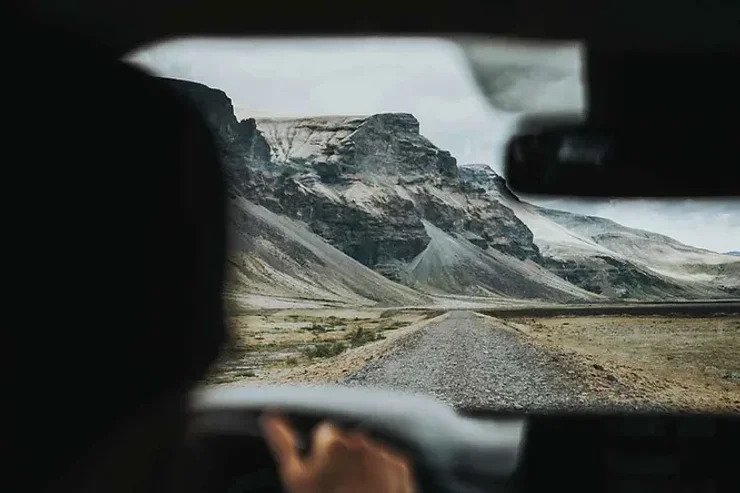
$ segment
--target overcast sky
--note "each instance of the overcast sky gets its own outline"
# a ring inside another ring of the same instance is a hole
[[[421,133],[439,147],[450,151],[460,164],[485,162],[500,172],[502,146],[523,111],[581,110],[583,101],[579,75],[580,60],[578,50],[572,46],[535,49],[511,45],[467,45],[467,51],[474,59],[491,67],[478,80],[498,107],[492,107],[476,83],[463,49],[452,42],[434,39],[399,39],[364,38],[348,40],[206,40],[172,41],[140,51],[129,57],[132,61],[159,75],[196,81],[225,91],[233,102],[239,118],[263,116],[364,115],[382,112],[409,112],[420,121]],[[537,200],[539,204],[610,218],[626,225],[663,233],[689,244],[717,251],[740,250],[740,200],[717,202],[694,200],[658,201],[605,201]]]

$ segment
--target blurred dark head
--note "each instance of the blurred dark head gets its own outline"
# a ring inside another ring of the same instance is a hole
[[[14,286],[21,318],[12,335],[19,335],[14,379],[21,389],[14,403],[25,426],[18,428],[20,446],[15,455],[32,460],[39,479],[61,474],[112,429],[133,416],[149,413],[151,403],[168,392],[185,393],[215,359],[224,335],[221,298],[225,241],[223,186],[217,154],[207,128],[199,115],[158,81],[126,66],[74,37],[16,28],[16,50],[9,61],[10,87],[5,115],[11,133],[5,135],[7,181],[14,189],[12,242],[17,249],[10,262],[19,274]]]

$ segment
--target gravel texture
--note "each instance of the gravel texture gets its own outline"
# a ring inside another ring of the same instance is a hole
[[[526,342],[519,333],[492,319],[467,311],[456,311],[441,322],[427,326],[397,345],[392,351],[353,374],[344,382],[348,385],[374,386],[429,395],[458,408],[483,408],[503,410],[558,411],[617,407],[592,394],[574,371],[557,356]]]

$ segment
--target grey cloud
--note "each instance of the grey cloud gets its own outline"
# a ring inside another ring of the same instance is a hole
[[[511,43],[503,43],[492,46],[488,40],[473,39],[460,41],[460,45],[465,53],[468,63],[481,90],[495,107],[512,112],[567,112],[582,113],[584,106],[584,92],[581,80],[582,57],[581,48],[578,44],[546,45],[532,43],[515,45]]]

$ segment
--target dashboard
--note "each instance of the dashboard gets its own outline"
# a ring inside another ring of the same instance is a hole
[[[740,429],[738,418],[729,416],[669,415],[648,415],[554,416],[530,416],[524,451],[511,482],[515,491],[556,491],[561,488],[589,491],[622,492],[713,492],[738,490],[738,481],[733,470],[740,462],[740,452],[737,445]]]

